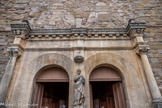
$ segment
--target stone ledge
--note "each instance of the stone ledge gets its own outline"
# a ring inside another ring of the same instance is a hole
[[[110,50],[132,50],[133,52],[133,47],[63,47],[61,48],[25,48],[24,51],[50,51],[48,50],[53,51],[71,51],[80,49],[84,49],[85,51],[94,50],[107,50],[105,51]]]

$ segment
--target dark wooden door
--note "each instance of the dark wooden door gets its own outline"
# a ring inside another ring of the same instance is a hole
[[[44,85],[40,84],[41,83],[36,83],[35,90],[34,88],[33,95],[33,103],[38,105],[34,106],[31,107],[33,108],[41,108],[42,104],[43,95],[44,91]]]
[[[35,107],[35,106],[31,108],[46,108],[44,107],[53,108],[62,108],[66,106],[66,108],[68,108],[68,91],[69,87],[68,83],[69,81],[69,77],[66,71],[63,69],[59,67],[53,67],[46,69],[40,73],[39,74],[36,79],[36,85],[33,90],[34,90],[33,92],[32,99],[32,103],[37,104],[39,105]]]
[[[93,107],[94,108],[126,108],[125,97],[124,98],[124,93],[122,85],[122,77],[120,76],[120,72],[117,72],[115,69],[104,66],[100,66],[102,67],[95,68],[92,72],[89,79],[91,84],[90,87],[91,95],[92,95],[91,98],[93,98],[93,105],[91,100],[91,108]],[[92,84],[92,87],[91,86]],[[91,89],[92,88],[92,91]]]
[[[115,108],[126,108],[125,99],[124,94],[123,87],[121,82],[114,84],[113,84],[112,88],[113,86],[113,91],[115,104]]]
[[[89,83],[90,87],[90,106],[91,104],[90,108],[93,108],[93,94],[92,87],[91,83]]]

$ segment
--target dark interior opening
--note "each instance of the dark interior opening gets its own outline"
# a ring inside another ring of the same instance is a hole
[[[69,83],[67,82],[44,82],[40,84],[44,85],[44,89],[43,98],[42,104],[43,108],[68,108],[68,101],[69,87]]]
[[[115,84],[119,82],[117,81],[106,82],[102,81],[104,82],[91,82],[92,88],[92,93],[93,97],[92,95],[93,101],[93,108],[115,108],[114,98],[113,91],[113,86],[112,88],[113,84]]]

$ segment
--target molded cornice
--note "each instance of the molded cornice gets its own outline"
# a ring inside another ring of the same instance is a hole
[[[80,28],[62,29],[31,29],[31,28],[28,21],[23,19],[22,24],[11,24],[11,28],[13,33],[18,37],[20,37],[24,39],[31,39],[38,38],[40,39],[42,37],[49,38],[47,37],[56,38],[70,38],[77,37],[92,38],[90,37],[99,38],[108,37],[111,39],[129,39],[134,35],[131,35],[135,33],[139,34],[143,33],[143,32],[146,27],[146,23],[136,22],[132,19],[130,20],[129,21],[128,26],[125,28]]]

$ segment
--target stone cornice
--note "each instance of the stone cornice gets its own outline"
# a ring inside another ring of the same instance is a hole
[[[27,20],[23,20],[22,23],[23,24],[11,24],[11,29],[14,35],[16,35],[16,37],[19,37],[23,39],[28,39],[30,35],[30,33],[32,30],[30,27],[29,22]]]
[[[141,35],[139,34],[144,34],[143,33],[146,28],[146,23],[142,22],[136,22],[135,19],[130,19],[128,23],[127,29],[127,33],[130,34],[128,35],[132,37],[130,38],[134,38],[136,36],[138,36],[134,34],[136,34]],[[144,35],[142,35],[142,36],[143,36]]]
[[[96,28],[92,29],[84,28],[73,28],[69,29],[33,29],[31,32],[31,34],[35,35],[44,34],[44,35],[48,34],[51,35],[49,34],[54,35],[62,35],[60,34],[65,35],[69,35],[67,34],[72,35],[84,35],[95,34],[93,35],[98,34],[98,35],[103,34],[125,34],[123,33],[127,34],[127,33],[126,29],[122,28],[102,28],[104,29]]]
[[[56,38],[67,38],[80,37],[89,38],[93,37],[101,39],[99,38],[102,37],[116,37],[113,39],[119,39],[117,38],[124,37],[121,39],[128,39],[128,38],[132,32],[132,31],[136,31],[137,34],[143,33],[144,29],[146,28],[146,24],[144,23],[138,23],[133,21],[135,20],[130,20],[128,26],[125,28],[80,28],[62,29],[31,29],[29,24],[27,20],[25,20],[21,23],[23,24],[13,24],[11,25],[12,31],[15,35],[24,39],[34,39],[36,37],[40,38],[44,37],[49,38],[47,37]]]
[[[146,23],[143,22],[136,22],[134,19],[130,19],[128,23],[128,26],[127,26],[127,31],[129,33],[132,29],[135,29],[138,34],[140,34],[144,29],[146,29]],[[141,30],[143,30],[141,31]],[[141,32],[140,31],[141,31]]]

